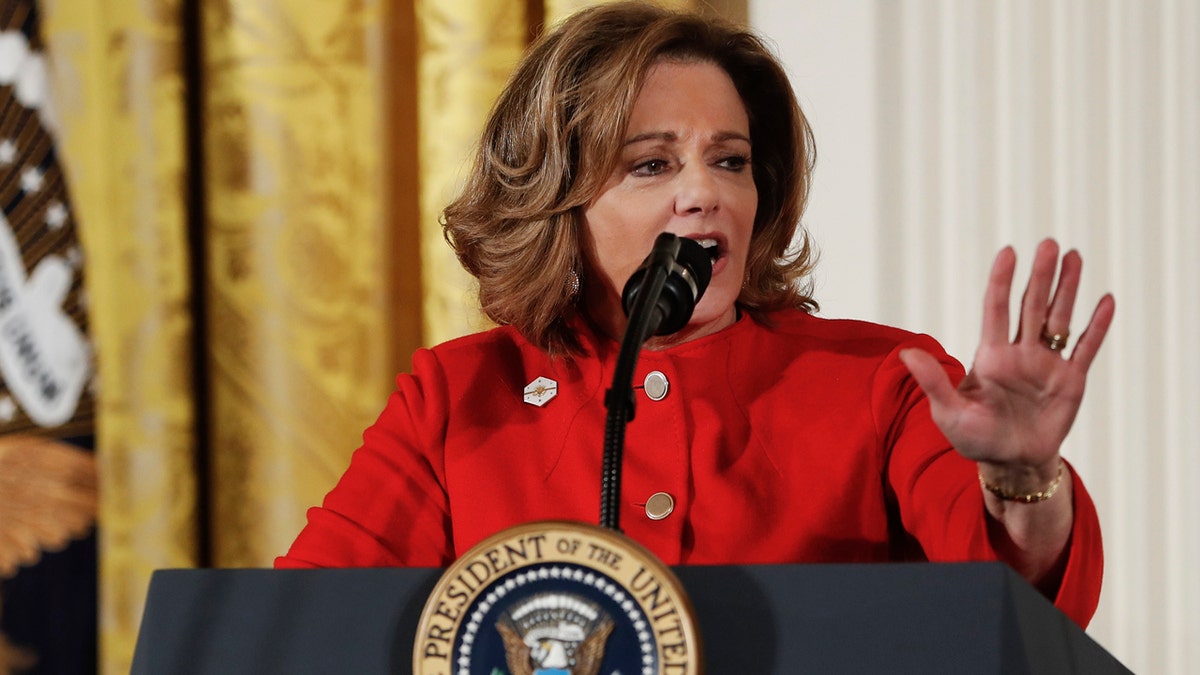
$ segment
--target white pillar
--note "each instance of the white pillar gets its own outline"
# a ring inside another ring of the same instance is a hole
[[[1063,452],[1079,469],[1099,508],[1105,537],[1106,575],[1100,609],[1088,632],[1135,672],[1188,673],[1200,670],[1200,488],[1200,106],[1200,6],[1195,0],[904,0],[751,0],[750,20],[778,45],[816,132],[819,165],[807,223],[822,251],[818,291],[824,315],[858,317],[931,333],[968,365],[978,337],[981,298],[991,257],[1004,243],[1016,245],[1022,276],[1038,240],[1050,236],[1082,252],[1086,269],[1072,329],[1078,336],[1102,292],[1115,292],[1118,310],[1109,338],[1094,365],[1084,406]]]

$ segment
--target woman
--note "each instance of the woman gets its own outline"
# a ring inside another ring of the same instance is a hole
[[[817,319],[805,282],[812,262],[806,237],[791,249],[809,186],[813,155],[811,134],[781,66],[754,36],[719,23],[638,4],[615,4],[578,13],[533,46],[494,108],[467,186],[444,214],[447,237],[479,284],[482,308],[501,327],[420,351],[347,471],[277,566],[441,566],[500,529],[538,519],[598,520],[604,402],[625,321],[619,294],[659,233],[669,232],[717,247],[711,284],[682,332],[647,343],[634,382],[644,383],[626,439],[622,529],[669,564],[1004,559],[1082,625],[1090,619],[1098,599],[1102,560],[1097,513],[1078,478],[1057,455],[1082,398],[1086,373],[1112,318],[1113,300],[1105,296],[1068,360],[1062,352],[1082,265],[1078,253],[1066,253],[1053,289],[1059,250],[1050,240],[1038,247],[1014,340],[1009,338],[1008,302],[1015,258],[1010,248],[998,254],[987,288],[982,341],[969,375],[930,338],[868,323]]]

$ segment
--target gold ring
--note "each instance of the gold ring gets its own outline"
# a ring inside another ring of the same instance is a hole
[[[1052,351],[1058,351],[1063,349],[1067,343],[1069,332],[1057,333],[1051,333],[1044,327],[1041,336],[1041,341]]]

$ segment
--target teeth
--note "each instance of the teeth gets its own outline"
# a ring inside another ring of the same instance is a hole
[[[717,240],[712,238],[696,240],[708,255],[714,264],[719,257],[720,253]]]

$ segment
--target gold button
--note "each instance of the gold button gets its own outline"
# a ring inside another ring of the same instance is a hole
[[[657,492],[648,499],[645,505],[645,511],[648,518],[655,521],[664,519],[672,513],[674,508],[674,502],[673,498],[670,494],[663,492]]]
[[[644,380],[644,390],[647,396],[652,400],[659,401],[666,397],[669,389],[669,382],[666,377],[662,372],[656,370],[648,373]]]

